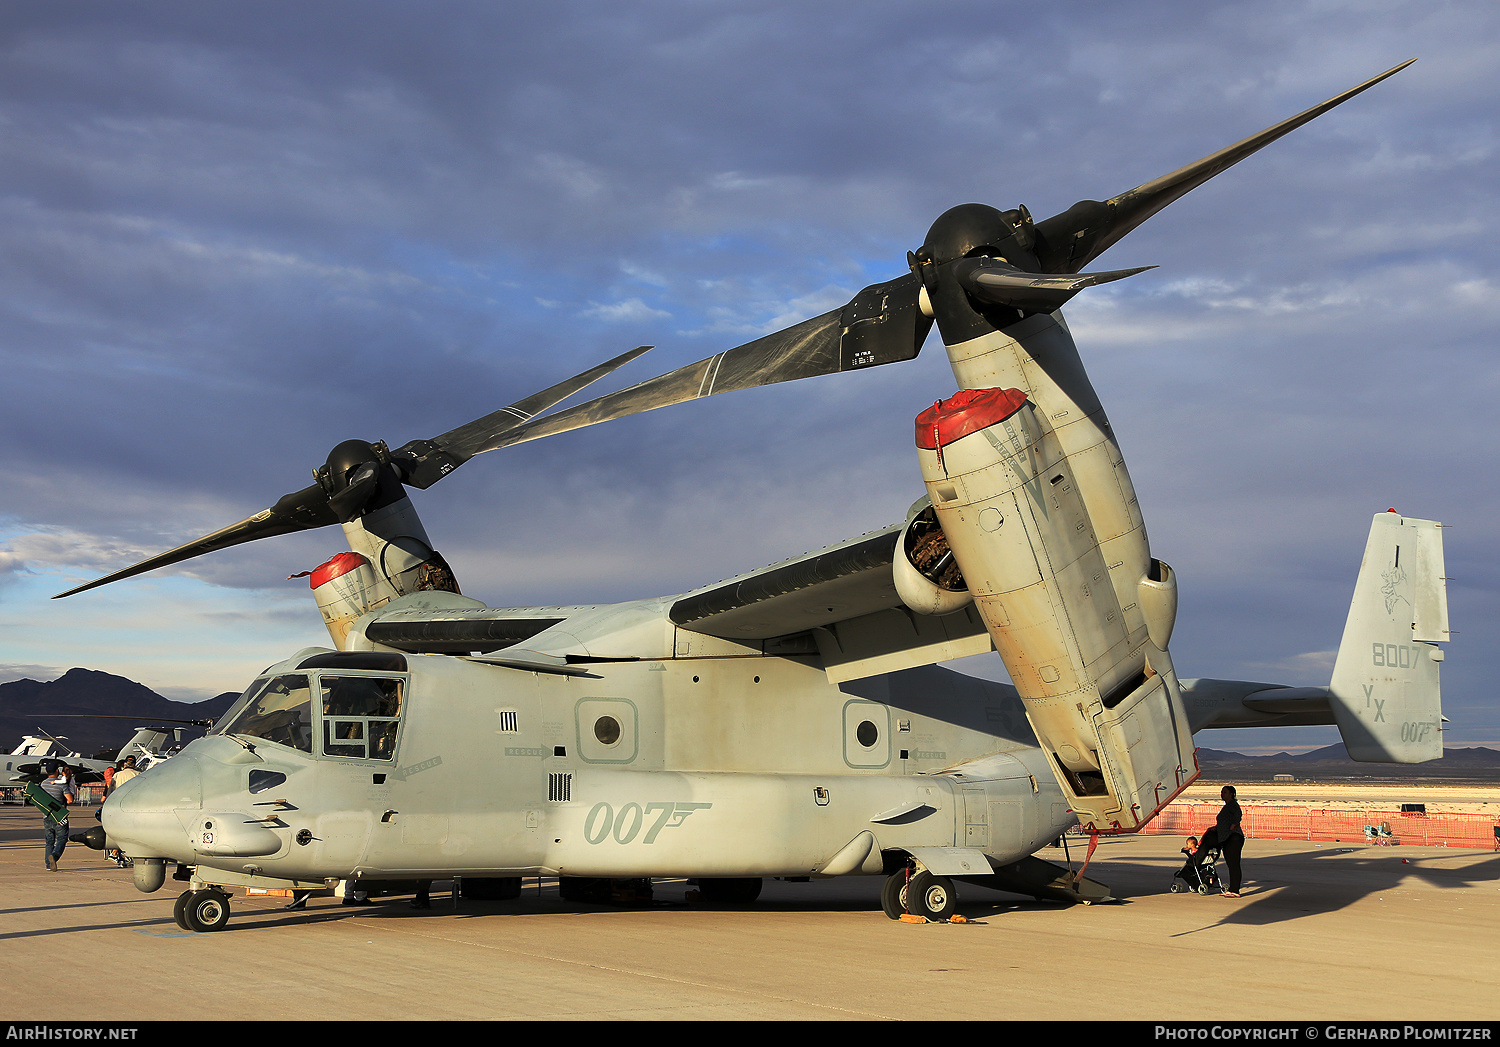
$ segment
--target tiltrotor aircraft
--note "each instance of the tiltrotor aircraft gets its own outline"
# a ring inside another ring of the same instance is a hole
[[[1387,512],[1375,517],[1329,687],[1176,678],[1169,649],[1176,608],[1177,576],[1151,553],[1128,470],[1058,307],[1083,288],[1143,271],[1083,272],[1090,262],[1157,211],[1260,148],[1403,68],[1399,67],[1208,157],[1105,201],[1084,201],[1049,219],[967,203],[939,216],[902,277],[863,289],[845,307],[581,406],[545,413],[643,348],[446,434],[396,448],[352,440],[335,446],[313,485],[240,522],[71,592],[252,540],[338,522],[351,547],[310,573],[334,649],[305,649],[264,671],[208,736],[117,790],[102,812],[107,843],[130,854],[141,891],[162,888],[170,865],[191,884],[176,903],[178,923],[199,931],[222,928],[230,912],[224,886],[319,888],[332,879],[401,880],[455,877],[513,897],[524,875],[576,878],[697,877],[709,899],[753,900],[764,877],[885,876],[884,910],[941,919],[955,911],[955,881],[1086,902],[1109,897],[1106,888],[1032,856],[1075,825],[1094,835],[1138,830],[1198,775],[1191,733],[1207,727],[1337,724],[1354,759],[1414,763],[1441,757],[1437,642],[1448,639],[1440,525]],[[686,594],[608,606],[493,608],[462,595],[404,491],[428,487],[479,453],[706,395],[914,358],[935,320],[960,391],[917,415],[913,432],[925,491],[899,524]],[[997,649],[1014,686],[972,679],[935,664]]]

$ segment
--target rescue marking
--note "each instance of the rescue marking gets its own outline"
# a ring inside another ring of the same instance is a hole
[[[440,765],[442,761],[440,757],[435,756],[427,760],[392,771],[390,776],[398,780],[404,780],[410,775],[424,771]]]

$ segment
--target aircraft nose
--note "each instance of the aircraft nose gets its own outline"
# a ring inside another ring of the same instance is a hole
[[[101,812],[101,821],[111,844],[133,858],[191,859],[192,852],[178,812],[200,810],[202,803],[202,777],[199,762],[192,754],[185,753],[160,763],[122,785],[108,798]]]

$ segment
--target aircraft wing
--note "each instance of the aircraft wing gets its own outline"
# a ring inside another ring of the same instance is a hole
[[[944,616],[921,615],[905,607],[896,592],[891,569],[902,524],[892,526],[733,578],[676,598],[667,613],[679,629],[742,642],[811,633],[831,681],[835,683],[988,652],[994,647],[973,604]]]
[[[397,600],[369,616],[357,629],[367,642],[410,652],[475,654],[483,660],[541,671],[565,672],[564,662],[696,655],[702,647],[690,637],[713,638],[768,653],[820,655],[831,681],[836,683],[992,651],[990,637],[973,605],[943,616],[920,615],[903,606],[892,580],[892,562],[902,525],[894,525],[675,597],[615,605],[494,608],[456,594],[422,591]]]
[[[670,618],[679,627],[727,639],[764,639],[829,626],[842,620],[895,607],[900,603],[890,574],[895,544],[902,527],[896,525],[713,584],[677,598],[671,607]]]

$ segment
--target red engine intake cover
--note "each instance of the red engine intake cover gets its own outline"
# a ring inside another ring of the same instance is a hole
[[[961,390],[946,400],[939,401],[917,416],[915,424],[917,447],[928,450],[936,450],[963,437],[982,430],[1011,416],[1027,402],[1027,395],[1018,389],[987,388]]]
[[[365,556],[352,552],[344,552],[338,554],[314,570],[310,576],[310,587],[315,590],[322,585],[370,563]]]

